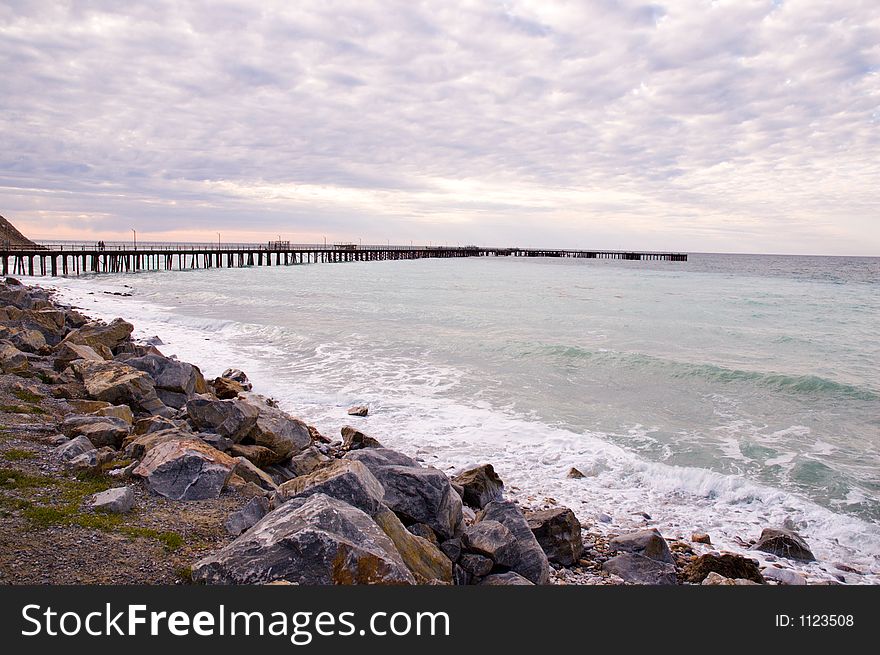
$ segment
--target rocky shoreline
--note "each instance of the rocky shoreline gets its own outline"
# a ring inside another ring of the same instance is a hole
[[[341,439],[330,439],[253,390],[245,373],[232,367],[216,379],[206,380],[197,366],[163,355],[158,340],[148,343],[132,340],[133,325],[120,319],[105,324],[57,302],[51,292],[10,279],[0,282],[0,511],[0,583],[38,583],[405,584],[510,585],[553,584],[824,584],[849,581],[862,573],[841,563],[827,565],[828,576],[818,579],[799,570],[799,563],[815,560],[807,542],[786,526],[769,526],[747,547],[761,552],[761,559],[711,550],[711,536],[695,532],[690,542],[665,539],[655,526],[610,536],[581,523],[572,511],[551,501],[527,508],[505,498],[504,483],[489,463],[449,476],[383,444],[355,427],[341,426]],[[352,421],[368,413],[367,407],[352,407]]]

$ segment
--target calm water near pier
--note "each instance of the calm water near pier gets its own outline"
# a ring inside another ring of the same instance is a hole
[[[763,526],[791,521],[826,561],[847,560],[880,571],[880,259],[711,255],[692,255],[688,263],[499,258],[381,262],[107,276],[51,281],[74,303],[101,317],[121,316],[135,323],[139,337],[157,334],[168,344],[161,349],[200,365],[211,376],[232,365],[246,370],[260,390],[331,435],[352,420],[382,440],[445,470],[483,461],[493,462],[513,494],[535,502],[550,497],[573,508],[586,521],[608,513],[608,530],[644,523],[641,511],[671,536],[705,529],[720,546],[735,548],[735,537],[755,538]],[[368,419],[348,419],[344,409],[360,402],[371,405]],[[565,478],[572,465],[588,476],[580,481]],[[131,291],[131,299],[108,295],[104,291]]]

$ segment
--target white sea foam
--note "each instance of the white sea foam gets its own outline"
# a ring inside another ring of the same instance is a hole
[[[880,530],[876,524],[831,510],[785,490],[759,484],[739,475],[727,475],[701,468],[645,460],[632,451],[610,442],[608,434],[587,430],[576,432],[542,422],[529,413],[518,413],[512,407],[497,407],[482,398],[459,398],[453,393],[464,375],[457,367],[394,355],[363,357],[372,345],[366,335],[349,334],[347,343],[332,341],[318,345],[291,362],[290,347],[304,341],[296,329],[182,314],[170,306],[101,293],[128,290],[112,280],[40,280],[56,288],[65,300],[107,320],[120,315],[136,324],[136,337],[161,336],[164,352],[198,364],[209,377],[231,366],[245,369],[259,391],[275,396],[287,410],[303,417],[329,436],[350,420],[344,409],[355,403],[369,403],[372,413],[357,424],[391,447],[400,449],[450,473],[475,463],[492,462],[506,483],[509,495],[531,505],[555,502],[569,506],[587,523],[602,512],[613,517],[610,523],[595,522],[595,529],[608,533],[647,525],[658,526],[666,536],[688,538],[691,531],[710,531],[715,548],[742,552],[738,539],[756,538],[762,527],[792,522],[810,543],[820,563],[804,567],[813,577],[829,576],[821,562],[845,561],[870,573],[865,576],[847,575],[847,583],[880,582]],[[781,453],[764,464],[788,465],[793,455]],[[574,466],[587,475],[582,479],[567,479],[566,472]],[[810,431],[802,426],[790,426],[785,434],[803,436]],[[635,425],[631,436],[648,439],[649,430]],[[732,442],[724,442],[725,452],[743,458]],[[816,443],[815,454],[830,452],[829,444]],[[770,442],[786,436],[779,430],[764,437]],[[863,498],[852,491],[846,501],[857,502]],[[767,559],[764,554],[749,551],[750,556]]]

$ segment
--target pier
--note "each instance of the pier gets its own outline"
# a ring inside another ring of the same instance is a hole
[[[409,246],[342,244],[323,245],[271,242],[267,244],[139,244],[110,244],[100,247],[94,244],[58,244],[15,247],[0,243],[0,263],[3,275],[52,276],[69,276],[85,274],[208,269],[217,268],[241,268],[259,266],[286,266],[306,264],[376,261],[434,258],[483,257],[542,257],[684,262],[689,258],[686,253],[595,250],[508,248],[490,248],[475,246]]]

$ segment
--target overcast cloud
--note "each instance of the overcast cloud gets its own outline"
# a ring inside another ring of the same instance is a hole
[[[279,236],[296,241],[420,242],[880,255],[880,5],[874,0],[679,0],[649,4],[633,1],[385,2],[345,1],[293,2],[27,2],[0,2],[0,213],[34,238],[125,238],[134,227],[142,238],[182,240],[262,240]]]

